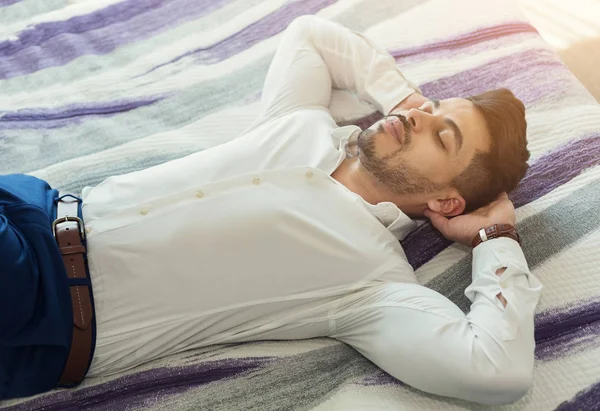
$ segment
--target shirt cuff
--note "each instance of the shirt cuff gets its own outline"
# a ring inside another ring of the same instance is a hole
[[[502,237],[485,241],[473,249],[473,260],[472,283],[465,291],[466,297],[474,303],[483,299],[488,300],[504,312],[504,338],[508,340],[514,338],[522,319],[533,314],[541,292],[542,284],[529,270],[525,257],[519,244],[511,239]],[[496,296],[501,293],[507,302],[506,308]],[[507,268],[501,275],[497,275],[496,271],[502,268]]]
[[[380,76],[379,80],[370,86],[369,93],[374,101],[377,102],[378,108],[384,115],[388,115],[392,110],[396,106],[412,93],[417,92],[421,94],[420,89],[414,84],[406,79],[402,74],[400,70],[396,67],[396,69],[385,72]]]
[[[422,94],[421,90],[412,82],[405,77],[397,66],[394,57],[374,43],[366,36],[362,33],[353,31],[355,35],[361,38],[369,44],[376,52],[377,56],[373,58],[373,64],[369,71],[364,93],[367,94],[359,97],[374,104],[384,115],[388,115],[390,111],[408,96],[415,92]]]

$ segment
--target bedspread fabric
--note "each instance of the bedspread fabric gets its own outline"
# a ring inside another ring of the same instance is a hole
[[[533,388],[515,404],[492,408],[426,394],[388,376],[345,344],[324,338],[290,342],[269,341],[208,347],[168,357],[111,377],[86,379],[76,390],[55,390],[35,397],[0,402],[0,409],[15,410],[401,410],[600,410],[600,135],[600,107],[510,1],[470,0],[125,0],[0,0],[0,173],[27,173],[47,181],[55,188],[76,193],[109,177],[157,165],[235,139],[252,121],[258,112],[262,85],[283,31],[298,15],[316,14],[363,33],[393,54],[402,72],[430,98],[466,97],[492,88],[507,87],[526,104],[531,165],[527,175],[511,196],[517,208],[518,227],[531,271],[545,284],[536,315],[536,359]],[[420,282],[442,293],[466,311],[470,303],[463,293],[471,278],[470,250],[448,242],[426,222],[401,242]],[[338,125],[355,124],[365,128],[382,115],[346,91],[334,90],[330,108]]]

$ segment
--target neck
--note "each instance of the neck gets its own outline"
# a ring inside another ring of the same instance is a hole
[[[413,218],[418,218],[423,216],[423,211],[427,209],[427,199],[421,195],[398,195],[393,193],[383,185],[363,167],[358,157],[346,158],[340,166],[333,172],[331,176],[351,191],[359,195],[368,203],[375,205],[381,202],[392,202],[405,214]]]
[[[346,158],[338,168],[332,173],[332,177],[351,191],[361,196],[366,201],[371,204],[377,204],[384,201],[388,201],[390,200],[385,200],[378,189],[380,183],[363,168],[358,157],[353,158]]]

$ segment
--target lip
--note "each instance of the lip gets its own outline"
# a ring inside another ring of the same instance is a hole
[[[384,129],[390,134],[395,137],[399,144],[403,144],[404,131],[404,127],[401,121],[396,117],[387,117],[383,124]]]

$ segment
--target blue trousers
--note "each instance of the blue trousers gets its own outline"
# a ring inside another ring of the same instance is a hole
[[[27,175],[0,175],[0,399],[5,399],[31,395],[52,389],[56,386],[64,368],[70,348],[73,330],[73,320],[71,302],[65,269],[58,247],[51,231],[51,223],[56,216],[55,200],[58,194],[46,182]]]

